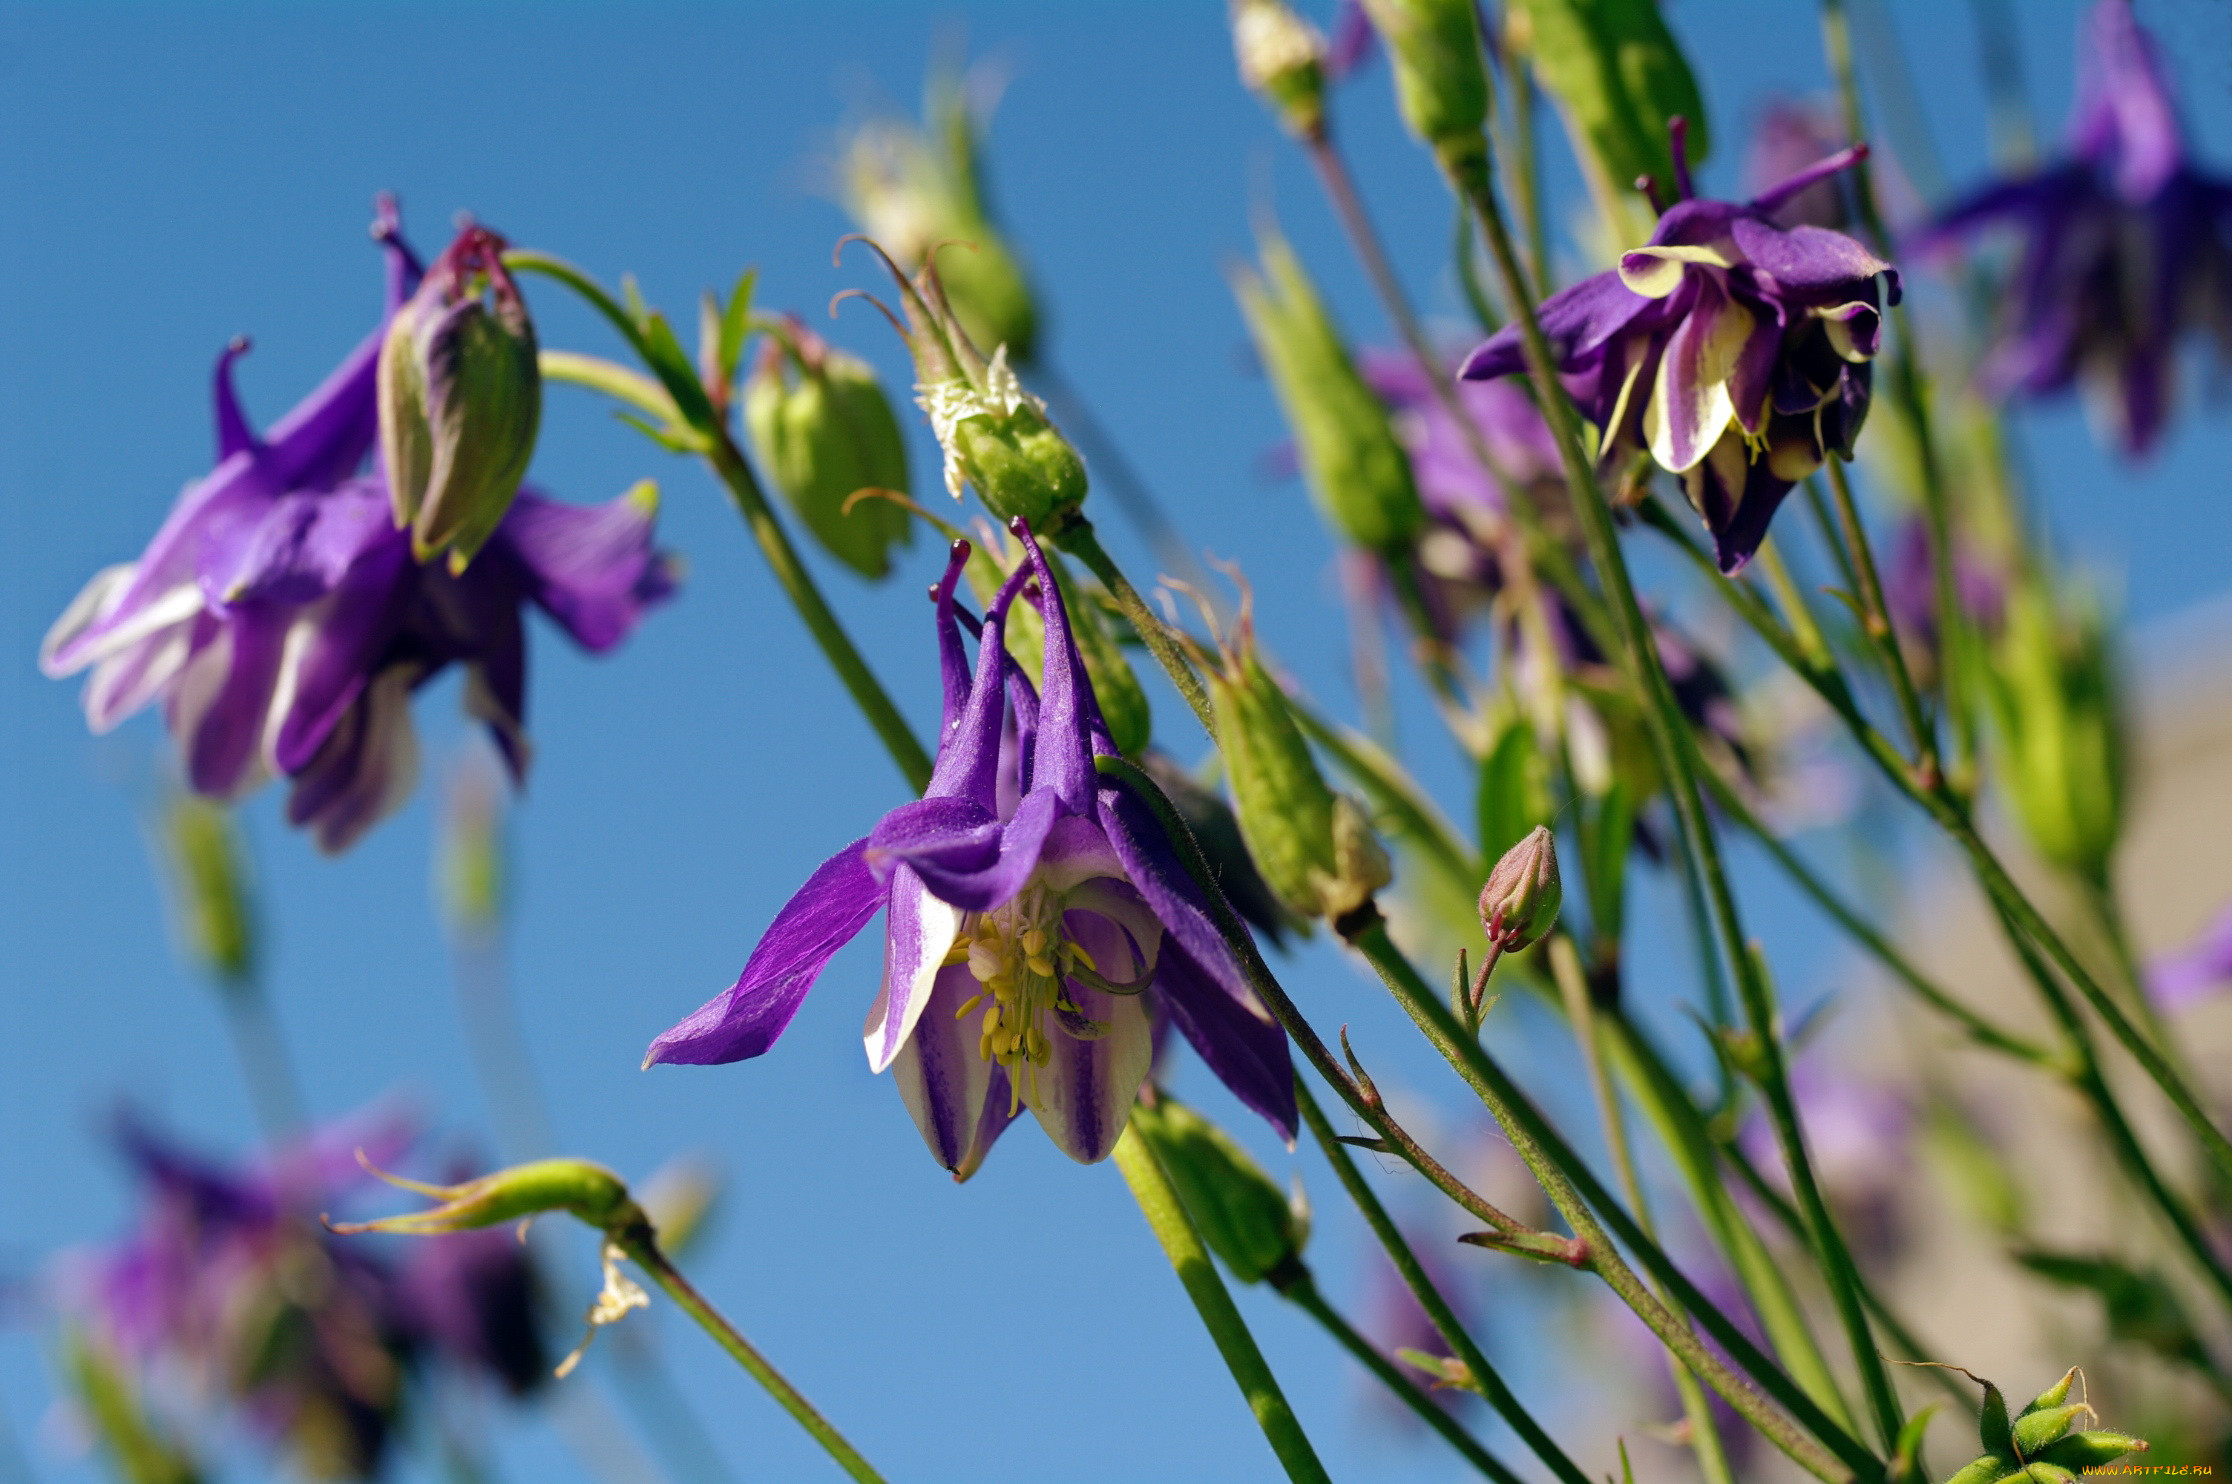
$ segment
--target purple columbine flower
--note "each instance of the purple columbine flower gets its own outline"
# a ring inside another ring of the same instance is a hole
[[[1114,754],[1054,580],[1026,523],[1013,524],[1029,555],[987,606],[973,681],[968,674],[954,595],[970,546],[957,541],[935,597],[944,693],[940,749],[925,798],[899,808],[823,864],[780,911],[735,985],[654,1041],[644,1063],[731,1063],[771,1048],[829,958],[882,910],[886,914],[884,982],[866,1022],[865,1045],[872,1070],[890,1070],[933,1156],[964,1180],[1024,1105],[1064,1153],[1088,1163],[1110,1154],[1152,1061],[1155,1020],[1166,1015],[1235,1093],[1292,1139],[1296,1122],[1286,1037],[1248,989],[1240,966],[1152,814],[1125,790],[1101,783],[1093,758]],[[1034,575],[1047,641],[1037,693],[1002,648],[1006,612]]]
[[[1786,493],[1833,452],[1849,457],[1869,403],[1872,360],[1880,346],[1879,276],[1888,275],[1891,303],[1900,297],[1898,272],[1849,236],[1817,226],[1776,226],[1774,214],[1802,192],[1865,158],[1863,146],[1821,160],[1745,204],[1693,199],[1686,171],[1676,182],[1681,199],[1663,214],[1648,244],[1624,254],[1620,266],[1559,292],[1540,307],[1541,324],[1568,390],[1599,431],[1602,462],[1623,462],[1646,448],[1659,465],[1677,474],[1714,540],[1720,569],[1732,574],[1749,561]],[[1491,380],[1523,369],[1519,335],[1512,325],[1473,351],[1459,373],[1469,380]],[[1685,157],[1678,136],[1672,157]]]
[[[41,668],[56,678],[90,669],[83,700],[90,727],[102,733],[141,708],[160,701],[190,786],[207,796],[241,797],[275,773],[293,782],[286,813],[329,850],[342,850],[407,795],[416,771],[409,694],[452,662],[468,667],[467,708],[490,727],[516,779],[526,771],[524,605],[534,603],[591,651],[613,647],[673,585],[668,559],[651,546],[655,500],[635,492],[600,507],[571,507],[523,489],[485,550],[462,575],[412,561],[409,533],[394,526],[384,474],[362,472],[376,442],[376,362],[388,319],[411,295],[421,270],[386,199],[375,232],[387,255],[386,311],[380,324],[308,398],[263,433],[255,432],[233,389],[232,364],[247,344],[237,341],[218,358],[215,381],[218,464],[187,488],[139,560],[100,571],[57,621],[41,649]]]
[[[2179,952],[2152,962],[2146,970],[2146,987],[2150,997],[2161,1011],[2175,1015],[2217,996],[2232,985],[2232,907],[2227,907],[2192,943]]]
[[[2055,393],[2079,383],[2099,420],[2128,455],[2144,455],[2157,441],[2173,404],[2176,343],[2180,329],[2190,324],[2211,330],[2223,352],[2232,342],[2232,183],[2193,169],[2159,59],[2126,0],[2100,0],[2089,17],[2082,49],[2080,96],[2071,120],[2068,157],[2040,172],[1988,185],[1954,204],[1911,242],[1915,252],[1947,248],[1999,226],[2014,230],[2024,247],[1978,380],[1990,395]]]

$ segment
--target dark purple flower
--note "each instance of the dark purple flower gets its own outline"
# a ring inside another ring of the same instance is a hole
[[[413,1240],[407,1247],[398,1280],[399,1294],[412,1325],[434,1354],[466,1373],[487,1376],[514,1397],[527,1395],[551,1376],[553,1363],[541,1320],[541,1287],[526,1246],[508,1226],[435,1235]],[[467,1178],[460,1172],[453,1172],[452,1180]]]
[[[2162,1011],[2179,1013],[2216,996],[2232,984],[2232,908],[2225,909],[2187,948],[2149,964],[2145,977],[2148,994]]]
[[[1905,517],[1894,536],[1883,581],[1886,603],[1896,631],[1919,647],[1919,656],[1926,671],[1933,674],[1939,661],[1934,565],[1926,523],[1919,515]],[[1956,596],[1963,612],[1988,634],[1998,629],[2007,595],[2005,579],[1980,555],[1957,542],[1954,561]]]
[[[889,1069],[937,1161],[965,1180],[1022,1106],[1030,1107],[1056,1145],[1082,1163],[1111,1152],[1152,1059],[1153,1021],[1166,1014],[1235,1093],[1291,1138],[1296,1124],[1285,1035],[1256,1000],[1205,904],[1150,812],[1122,788],[1102,784],[1092,760],[1113,753],[1058,590],[1035,540],[1017,523],[1027,554],[985,612],[975,679],[969,678],[953,593],[970,548],[958,541],[935,597],[945,704],[937,762],[925,798],[902,806],[822,865],[777,916],[735,985],[654,1041],[645,1062],[724,1063],[760,1055],[774,1044],[828,959],[882,910],[886,913],[884,981],[864,1036],[871,1069]],[[1003,653],[1006,611],[1034,575],[1047,638],[1040,692]],[[1003,769],[1002,731],[1012,722],[1014,740]]]
[[[1678,182],[1684,198],[1662,215],[1649,243],[1623,255],[1620,267],[1565,289],[1540,307],[1541,322],[1566,387],[1599,431],[1602,462],[1615,464],[1646,448],[1661,466],[1682,476],[1684,490],[1714,538],[1720,569],[1732,574],[1750,559],[1784,495],[1831,452],[1849,455],[1869,405],[1871,361],[1880,344],[1879,276],[1888,275],[1892,303],[1900,296],[1898,273],[1849,236],[1816,226],[1777,227],[1772,216],[1799,193],[1859,161],[1857,148],[1827,158],[1744,204],[1689,198],[1687,177]],[[1475,349],[1459,373],[1469,380],[1491,380],[1523,369],[1519,337],[1513,325]]]
[[[2089,17],[2081,50],[2081,86],[2065,159],[2037,173],[1984,186],[1951,206],[1912,242],[1917,252],[1949,247],[1999,226],[2013,230],[2023,249],[1978,379],[1990,395],[2055,393],[2081,383],[2095,414],[2126,453],[2142,456],[2157,442],[2173,403],[2177,337],[2188,324],[2212,331],[2222,352],[2232,347],[2232,185],[2192,167],[2158,58],[2126,0],[2100,0]]]
[[[133,1235],[78,1264],[77,1317],[120,1357],[142,1368],[159,1366],[182,1374],[197,1390],[236,1405],[255,1430],[286,1447],[303,1473],[313,1477],[360,1478],[376,1474],[393,1435],[418,1341],[388,1268],[373,1254],[330,1237],[315,1218],[365,1178],[342,1149],[400,1152],[408,1136],[389,1119],[337,1128],[258,1166],[231,1169],[192,1155],[128,1116],[120,1125],[119,1142],[146,1195]]]
[[[383,474],[361,474],[376,439],[375,367],[387,317],[306,400],[262,434],[255,433],[232,388],[232,362],[247,346],[238,341],[219,357],[216,376],[217,467],[188,487],[140,559],[99,572],[47,634],[41,668],[56,677],[91,668],[83,701],[90,726],[102,732],[151,702],[161,702],[190,786],[207,796],[240,797],[275,773],[292,780],[287,814],[329,850],[341,850],[408,794],[416,766],[408,696],[451,662],[468,667],[467,709],[488,724],[516,777],[524,774],[525,641],[521,607],[533,602],[590,650],[611,648],[673,584],[667,560],[650,545],[655,500],[635,493],[600,507],[574,507],[522,490],[485,550],[462,575],[412,561],[409,532],[395,528]],[[408,298],[421,272],[386,201],[375,234],[388,256],[387,316]]]

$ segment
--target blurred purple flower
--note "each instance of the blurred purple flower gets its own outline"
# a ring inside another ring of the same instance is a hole
[[[2154,961],[2146,968],[2147,993],[2163,1012],[2176,1014],[2213,998],[2232,984],[2232,907],[2227,907],[2192,943],[2179,952]]]
[[[2159,438],[2173,404],[2177,337],[2189,325],[2212,332],[2222,352],[2232,349],[2232,183],[2203,173],[2191,165],[2177,114],[2151,40],[2140,27],[2127,0],[2099,0],[2088,19],[2081,48],[2079,99],[2070,124],[2068,157],[2037,173],[1984,186],[1947,209],[1910,244],[1923,253],[1966,242],[1990,228],[2008,227],[2022,240],[2023,252],[1978,379],[1988,395],[2049,394],[2080,384],[2111,437],[2131,456],[2145,455]]]
[[[387,258],[386,310],[378,326],[312,394],[263,434],[255,433],[233,390],[232,365],[247,343],[237,341],[218,358],[215,383],[218,464],[187,488],[139,560],[98,572],[45,637],[40,666],[56,678],[91,668],[83,699],[89,726],[101,733],[150,703],[161,702],[190,786],[206,796],[240,797],[276,773],[292,780],[287,815],[332,852],[345,848],[408,794],[417,762],[408,696],[452,662],[468,668],[467,708],[490,727],[516,778],[526,768],[524,604],[538,605],[589,650],[613,647],[673,585],[668,560],[650,546],[654,500],[633,494],[599,507],[571,507],[522,490],[488,547],[463,575],[412,561],[409,534],[395,527],[382,474],[359,475],[376,442],[376,358],[388,319],[413,291],[421,266],[403,239],[392,202],[383,199],[375,231]]]
[[[1333,82],[1343,81],[1352,76],[1369,61],[1374,48],[1375,34],[1361,0],[1338,0],[1325,55],[1321,64],[1326,78]]]
[[[411,1323],[436,1355],[465,1373],[485,1375],[514,1397],[528,1395],[552,1375],[552,1361],[542,1320],[540,1282],[524,1244],[508,1226],[418,1238],[409,1244],[398,1280],[400,1297]],[[469,1171],[455,1171],[451,1180],[469,1179]]]
[[[1796,1062],[1791,1070],[1791,1088],[1804,1129],[1809,1156],[1824,1193],[1836,1207],[1862,1257],[1872,1260],[1886,1258],[1900,1242],[1899,1197],[1909,1182],[1917,1124],[1913,1108],[1895,1089],[1844,1070],[1819,1054]],[[1777,1142],[1763,1115],[1755,1113],[1740,1133],[1740,1144],[1757,1164],[1779,1182],[1783,1168]]]
[[[953,591],[971,548],[958,540],[935,597],[945,704],[936,766],[924,799],[902,806],[822,865],[777,916],[734,985],[654,1041],[645,1063],[724,1063],[761,1055],[775,1043],[829,958],[885,910],[885,978],[864,1032],[870,1068],[893,1076],[934,1157],[965,1180],[1023,1105],[1072,1159],[1095,1162],[1111,1152],[1152,1060],[1153,1021],[1166,1014],[1234,1093],[1292,1139],[1296,1121],[1285,1034],[1256,1000],[1193,883],[1150,813],[1123,788],[1101,784],[1093,758],[1115,753],[1073,640],[1059,590],[1033,537],[1017,522],[1029,560],[1019,565],[985,612],[974,681],[968,674]],[[1006,611],[1034,575],[1046,638],[1041,694],[1004,651]]]
[[[1891,553],[1883,581],[1886,604],[1897,632],[1919,645],[1933,670],[1937,661],[1938,639],[1934,568],[1927,528],[1919,515],[1903,518],[1891,542]],[[2002,577],[1977,555],[1956,543],[1954,566],[1956,595],[1962,611],[1987,633],[1998,628],[2006,598],[2006,586]]]
[[[1744,159],[1742,177],[1747,189],[1765,194],[1777,183],[1802,173],[1811,165],[1845,148],[1848,141],[1833,105],[1779,97],[1771,99],[1758,114]],[[1785,198],[1768,216],[1774,226],[1786,229],[1804,225],[1851,233],[1855,221],[1845,176],[1824,177]]]
[[[1865,153],[1858,146],[1822,160],[1744,204],[1693,199],[1685,170],[1677,183],[1682,198],[1662,215],[1649,243],[1623,255],[1619,269],[1586,279],[1545,301],[1540,318],[1558,368],[1584,414],[1599,428],[1603,462],[1616,465],[1646,448],[1661,467],[1676,473],[1713,538],[1720,570],[1732,574],[1750,560],[1785,494],[1833,452],[1849,456],[1869,404],[1872,360],[1880,345],[1879,276],[1888,275],[1890,302],[1900,298],[1899,273],[1850,237],[1816,226],[1779,227],[1772,216],[1799,193],[1855,164]],[[1489,381],[1524,369],[1517,326],[1508,326],[1471,353],[1460,375]]]

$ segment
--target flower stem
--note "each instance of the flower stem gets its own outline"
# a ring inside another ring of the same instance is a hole
[[[1916,746],[1916,771],[1924,787],[1932,786],[1939,774],[1934,727],[1929,720],[1889,615],[1871,546],[1862,523],[1842,459],[1832,454],[1826,465],[1844,547],[1849,551],[1860,586],[1858,597],[1864,630],[1881,652],[1884,668],[1890,676],[1898,706]]]
[[[227,979],[217,986],[225,1018],[254,1115],[265,1144],[274,1149],[303,1133],[306,1122],[306,1104],[282,1032],[261,979],[252,975]]]
[[[848,1441],[667,1259],[647,1226],[617,1233],[612,1240],[695,1322],[748,1373],[822,1446],[848,1475],[862,1484],[882,1484],[882,1478]]]
[[[1343,937],[1371,963],[1400,1005],[1474,1091],[1585,1248],[1587,1262],[1668,1348],[1754,1427],[1804,1469],[1833,1484],[1844,1484],[1862,1471],[1877,1472],[1881,1466],[1746,1341],[1740,1352],[1715,1325],[1715,1336],[1759,1376],[1772,1375],[1779,1384],[1777,1398],[1805,1419],[1804,1426],[1778,1410],[1758,1386],[1723,1363],[1672,1309],[1658,1299],[1629,1266],[1590,1208],[1592,1203],[1611,1216],[1620,1208],[1478,1040],[1466,1037],[1389,937],[1384,919],[1372,908],[1343,923]],[[1658,1257],[1652,1269],[1700,1319],[1718,1315],[1686,1281],[1674,1283],[1675,1271],[1634,1218],[1620,1211],[1621,1234],[1640,1254]]]
[[[1356,1165],[1346,1146],[1341,1143],[1306,1084],[1298,1077],[1296,1083],[1297,1103],[1306,1123],[1344,1188],[1378,1238],[1402,1280],[1456,1358],[1463,1363],[1488,1402],[1554,1475],[1570,1484],[1590,1484],[1589,1478],[1526,1410],[1473,1341]]]
[[[1313,1318],[1346,1351],[1388,1389],[1391,1394],[1486,1477],[1500,1484],[1523,1484],[1522,1477],[1495,1457],[1407,1374],[1351,1325],[1319,1292],[1312,1277],[1305,1271],[1280,1290],[1282,1296]]]
[[[1114,1159],[1141,1211],[1188,1294],[1289,1479],[1330,1484],[1330,1480],[1218,1273],[1158,1158],[1147,1142],[1128,1127],[1115,1146]]]
[[[1557,374],[1494,192],[1485,140],[1469,141],[1439,152],[1454,186],[1472,206],[1513,306],[1539,400],[1560,451],[1575,508],[1594,564],[1620,623],[1630,678],[1639,697],[1682,832],[1693,850],[1744,1010],[1762,1051],[1762,1088],[1787,1168],[1885,1447],[1894,1446],[1905,1419],[1860,1300],[1854,1264],[1815,1180],[1789,1084],[1772,989],[1746,938],[1703,801],[1695,751],[1628,572],[1610,507],[1583,450],[1576,411]]]
[[[1053,536],[1059,546],[1078,558],[1107,589],[1125,618],[1131,623],[1213,742],[1218,734],[1203,683],[1158,617],[1101,545],[1091,524],[1080,512],[1073,515]]]

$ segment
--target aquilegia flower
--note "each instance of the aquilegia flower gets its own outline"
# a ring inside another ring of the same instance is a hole
[[[884,984],[868,1017],[864,1041],[872,1070],[890,1070],[933,1155],[960,1180],[973,1174],[1000,1133],[1025,1105],[1064,1153],[1088,1163],[1110,1154],[1152,1061],[1154,1023],[1166,1015],[1235,1093],[1292,1139],[1295,1113],[1285,1035],[1255,999],[1195,886],[1150,812],[1123,789],[1102,784],[1092,760],[1113,753],[1057,587],[1028,525],[1015,523],[1028,555],[986,608],[974,681],[968,676],[953,593],[971,548],[958,541],[935,595],[944,691],[941,745],[925,798],[901,807],[823,864],[777,916],[735,985],[653,1042],[645,1063],[724,1063],[760,1055],[775,1043],[824,965],[880,911],[886,912]],[[1003,652],[1006,613],[1033,575],[1047,639],[1039,692]]]
[[[1872,361],[1880,344],[1879,276],[1888,275],[1891,303],[1901,294],[1898,272],[1849,236],[1817,226],[1778,227],[1773,215],[1799,193],[1859,161],[1865,152],[1859,147],[1830,156],[1744,204],[1692,199],[1686,173],[1676,182],[1683,198],[1663,214],[1648,244],[1624,254],[1618,269],[1591,277],[1555,295],[1540,307],[1541,324],[1568,390],[1599,431],[1600,459],[1611,465],[1646,449],[1659,465],[1681,476],[1685,492],[1711,532],[1722,572],[1738,571],[1758,547],[1783,496],[1832,452],[1849,457],[1869,403]],[[1508,326],[1473,352],[1459,374],[1474,381],[1504,377],[1524,368],[1517,326]]]
[[[452,662],[467,666],[467,709],[489,726],[516,779],[526,769],[524,604],[533,602],[591,651],[610,649],[674,586],[667,559],[651,546],[655,501],[647,486],[600,507],[571,507],[522,489],[484,550],[462,574],[413,560],[410,532],[396,528],[383,472],[360,473],[376,443],[376,368],[387,319],[304,401],[261,435],[254,431],[232,387],[232,363],[247,346],[237,341],[219,357],[215,381],[219,463],[187,488],[140,559],[98,572],[57,622],[42,645],[41,668],[56,678],[90,668],[83,701],[90,727],[104,732],[149,703],[160,702],[191,788],[210,797],[238,798],[275,773],[291,779],[288,820],[312,828],[321,847],[339,851],[408,795],[416,765],[408,696]],[[421,270],[385,200],[376,233],[387,253],[387,316],[408,300]]]
[[[2037,173],[1985,186],[1952,206],[1911,243],[1916,252],[1942,248],[2004,225],[2019,234],[2024,249],[1978,379],[1987,393],[2047,394],[2081,383],[2095,416],[2129,455],[2144,455],[2158,439],[2173,404],[2177,337],[2187,324],[2210,330],[2224,352],[2232,338],[2232,183],[2193,168],[2155,51],[2126,0],[2100,0],[2089,18],[2081,60],[2083,83],[2071,122],[2068,158]]]

